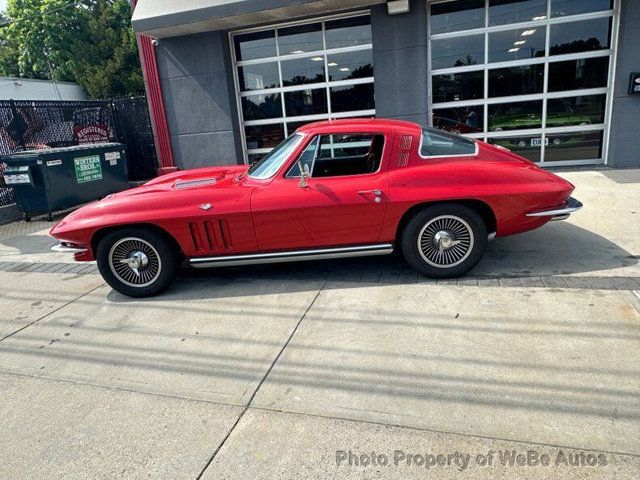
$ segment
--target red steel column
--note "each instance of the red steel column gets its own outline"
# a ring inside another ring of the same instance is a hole
[[[136,35],[143,73],[146,93],[149,104],[150,115],[160,166],[158,170],[158,175],[174,172],[179,169],[174,165],[173,151],[172,153],[169,131],[165,111],[157,65],[155,50],[150,37],[143,35]],[[138,0],[131,0],[132,9],[134,9]]]

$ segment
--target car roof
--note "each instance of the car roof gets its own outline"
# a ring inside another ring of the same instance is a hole
[[[336,119],[310,123],[300,127],[297,131],[304,133],[322,133],[326,131],[334,131],[337,129],[342,130],[346,128],[351,128],[364,131],[368,129],[384,130],[396,128],[415,129],[421,129],[417,123],[407,121],[381,118],[349,118],[347,119]]]

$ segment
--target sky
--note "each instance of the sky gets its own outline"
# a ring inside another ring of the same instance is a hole
[[[7,1],[8,0],[0,0],[0,11],[4,11],[6,7]]]

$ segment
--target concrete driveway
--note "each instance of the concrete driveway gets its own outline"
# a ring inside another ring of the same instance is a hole
[[[534,232],[492,242],[487,257],[472,275],[456,281],[435,282],[415,274],[397,256],[184,273],[168,294],[152,299],[132,300],[113,292],[98,276],[94,264],[72,264],[67,256],[49,252],[48,222],[19,223],[0,227],[0,461],[3,478],[276,478],[434,478],[503,479],[596,478],[638,479],[640,461],[640,170],[563,172],[577,187],[575,194],[586,206],[568,221],[552,223]]]

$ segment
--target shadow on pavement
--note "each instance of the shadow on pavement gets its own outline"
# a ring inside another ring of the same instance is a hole
[[[316,290],[323,282],[328,281],[327,288],[344,288],[357,287],[367,283],[388,284],[415,283],[420,276],[407,265],[399,254],[387,256],[234,267],[215,269],[195,269],[186,267],[170,290],[159,296],[146,301],[167,301],[230,297],[247,295],[247,289],[242,285],[252,283],[251,294],[264,294]],[[637,258],[607,239],[585,229],[563,222],[556,222],[535,231],[490,242],[486,257],[466,278],[498,278],[567,275],[609,270],[632,266],[638,263]],[[129,299],[112,291],[108,298],[113,302],[144,301]],[[238,288],[227,288],[235,283]]]

